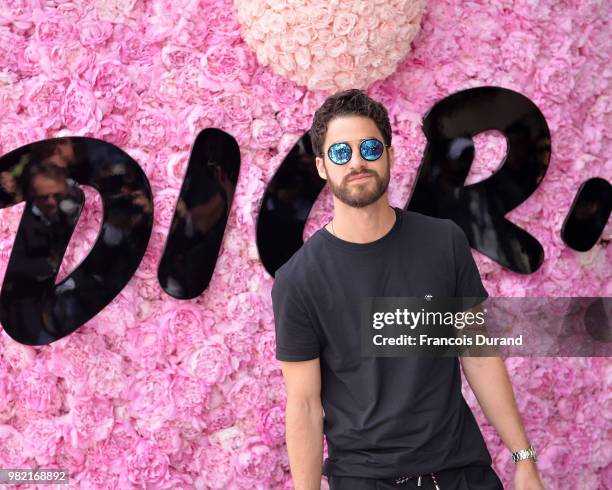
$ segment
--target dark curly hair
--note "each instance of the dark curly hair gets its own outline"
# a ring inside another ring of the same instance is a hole
[[[359,89],[348,89],[329,96],[315,113],[311,129],[309,131],[312,147],[314,152],[317,157],[323,157],[323,145],[329,122],[336,117],[346,115],[355,115],[368,117],[373,120],[383,136],[385,145],[391,146],[392,133],[391,126],[387,110],[382,104],[372,99],[363,91]]]

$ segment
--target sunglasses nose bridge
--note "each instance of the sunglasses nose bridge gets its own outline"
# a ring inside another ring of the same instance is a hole
[[[354,142],[349,144],[351,149],[351,156],[345,167],[355,167],[359,168],[364,166],[367,162],[361,154],[360,149],[360,142]]]

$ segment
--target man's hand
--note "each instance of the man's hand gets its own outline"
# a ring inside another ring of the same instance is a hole
[[[546,490],[545,489],[541,481],[534,461],[530,460],[523,460],[516,463],[516,467],[514,479],[514,489],[517,490]]]

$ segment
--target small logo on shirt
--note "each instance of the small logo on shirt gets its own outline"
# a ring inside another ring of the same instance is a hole
[[[423,297],[428,301],[430,301],[431,300],[433,296],[431,294],[427,294]]]

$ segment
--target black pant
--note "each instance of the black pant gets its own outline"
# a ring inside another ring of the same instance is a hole
[[[503,485],[497,474],[491,466],[468,466],[464,467],[433,472],[435,479],[440,490],[503,490]],[[329,475],[328,480],[330,490],[435,490],[435,486],[432,478],[428,473],[421,476],[421,487],[417,486],[417,476],[403,483],[399,484],[392,483],[394,479],[378,479],[358,477],[348,477]]]

